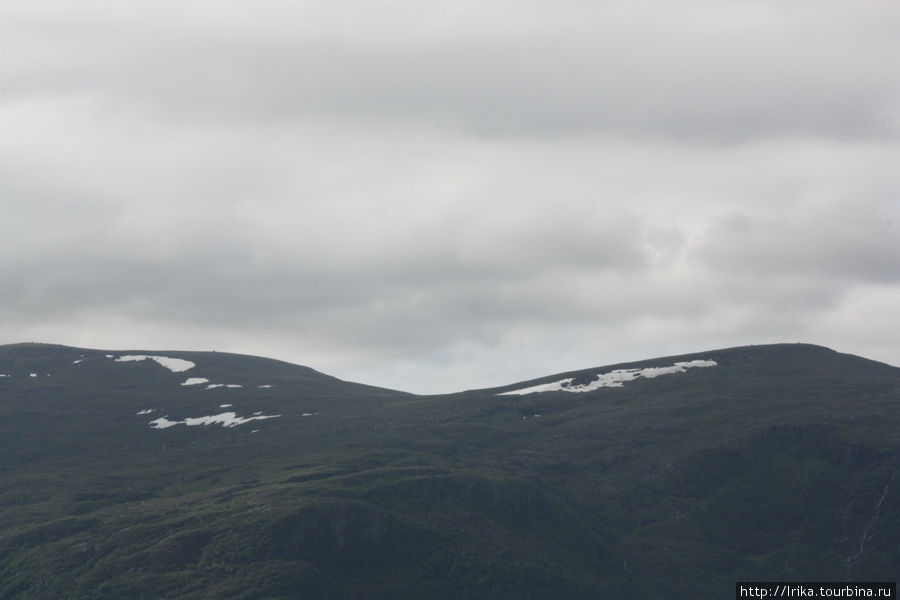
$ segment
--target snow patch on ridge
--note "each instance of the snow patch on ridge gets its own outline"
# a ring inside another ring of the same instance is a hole
[[[198,377],[192,377],[194,378],[189,378],[179,385],[184,386],[189,386],[207,383],[210,381],[206,378]]]
[[[262,415],[250,417],[238,417],[236,413],[231,411],[215,415],[211,415],[200,417],[189,417],[179,421],[174,421],[170,420],[166,417],[162,417],[149,423],[151,428],[160,429],[164,429],[176,425],[183,424],[187,426],[192,426],[220,424],[224,427],[234,427],[255,420],[260,420],[280,417],[282,415]]]
[[[640,369],[619,369],[606,373],[596,374],[596,380],[580,385],[572,385],[573,378],[568,378],[552,382],[500,393],[496,395],[521,395],[533,393],[559,391],[575,393],[583,393],[606,387],[623,387],[624,383],[640,378],[653,378],[663,375],[685,372],[688,368],[708,367],[717,366],[716,362],[712,360],[695,360],[684,362],[676,362],[673,366],[661,367],[651,367]]]
[[[186,371],[197,365],[193,362],[181,359],[162,356],[148,355],[125,355],[115,359],[116,362],[142,361],[148,359],[152,360],[175,373]]]
[[[164,417],[160,418],[150,422],[150,427],[157,429],[164,429],[176,425],[184,423],[180,421],[171,421]]]

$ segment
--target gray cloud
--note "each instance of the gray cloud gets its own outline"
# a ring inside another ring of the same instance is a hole
[[[354,379],[418,391],[441,391],[508,382],[559,370],[732,344],[806,340],[900,364],[900,350],[882,325],[898,318],[900,112],[900,88],[886,58],[897,53],[900,13],[894,3],[710,2],[685,7],[656,2],[470,4],[436,7],[400,2],[264,3],[248,11],[242,3],[163,2],[146,5],[12,1],[2,7],[0,75],[0,126],[0,341],[41,340],[103,347],[214,348],[276,356]]]
[[[234,4],[214,18],[219,5],[209,5],[172,22],[177,7],[161,3],[135,14],[97,6],[40,19],[20,8],[30,36],[18,36],[32,61],[9,64],[11,91],[39,95],[45,91],[102,94],[121,107],[136,107],[179,119],[291,119],[317,115],[443,123],[482,135],[521,136],[611,134],[729,142],[788,135],[817,135],[851,139],[897,137],[900,89],[885,58],[900,50],[891,24],[900,21],[896,8],[884,2],[849,8],[845,3],[701,3],[690,9],[652,1],[630,10],[617,3],[586,5],[535,2],[510,7],[510,11],[462,10],[443,21],[439,11],[413,3],[395,3],[392,10],[370,11],[357,4],[329,10],[306,10],[279,3],[247,14]]]
[[[752,278],[769,279],[776,275],[802,280],[809,278],[816,280],[826,279],[894,284],[900,283],[900,252],[897,205],[889,206],[885,203],[858,204],[848,199],[836,202],[797,203],[776,214],[739,214],[716,224],[699,250],[717,270],[730,270]]]

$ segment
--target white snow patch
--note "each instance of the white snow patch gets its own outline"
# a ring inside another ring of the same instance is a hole
[[[114,358],[114,355],[110,354],[106,354],[105,356],[110,359]]]
[[[226,412],[221,414],[198,417],[189,417],[179,421],[172,421],[164,417],[150,422],[150,427],[160,429],[165,428],[180,424],[188,426],[192,426],[220,424],[224,427],[234,427],[251,421],[267,419],[280,417],[282,415],[262,415],[250,417],[238,417],[235,412]]]
[[[210,384],[204,389],[213,389],[221,387],[224,387],[224,384]]]
[[[241,388],[244,386],[241,384],[226,384],[226,387],[229,388]]]
[[[37,378],[38,376],[38,374],[36,373],[29,373],[29,377],[33,378]]]
[[[717,362],[710,360],[696,360],[684,362],[676,362],[673,366],[661,367],[650,367],[642,369],[619,369],[606,373],[596,374],[596,380],[582,385],[572,385],[573,378],[568,378],[553,382],[537,385],[522,389],[504,392],[497,395],[520,395],[543,392],[558,391],[577,393],[589,392],[603,387],[622,387],[624,383],[640,378],[654,378],[658,376],[684,372],[689,368],[717,366]]]
[[[199,384],[208,383],[209,380],[206,378],[197,377],[189,378],[179,385],[186,386],[197,385]]]
[[[181,359],[162,356],[140,355],[124,355],[114,360],[117,362],[142,361],[148,359],[152,360],[174,372],[182,372],[197,366],[193,362]]]
[[[258,388],[271,388],[274,386],[271,384],[262,384],[264,385],[259,385]]]
[[[10,377],[10,375],[6,374],[0,374],[0,377]]]
[[[166,417],[162,417],[149,423],[152,428],[160,429],[164,429],[176,425],[183,423],[182,421],[169,421]]]
[[[79,364],[85,360],[84,358],[82,358],[72,361],[72,364]]]
[[[313,416],[318,414],[318,412],[313,412],[315,413],[302,413],[302,417],[306,417]]]
[[[135,413],[138,415],[150,414],[151,413],[155,411],[155,409],[145,409]]]
[[[222,408],[228,408],[234,406],[231,404],[220,404],[219,407]]]

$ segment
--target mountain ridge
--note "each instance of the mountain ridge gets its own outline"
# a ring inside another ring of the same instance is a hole
[[[212,358],[214,363],[221,368],[222,364],[240,362],[271,366],[276,365],[302,372],[314,377],[358,385],[363,385],[369,388],[396,392],[400,391],[366,384],[345,381],[307,366],[272,358],[228,352],[186,350],[142,350],[100,349],[76,347],[58,344],[34,342],[20,342],[10,344],[0,345],[0,356],[9,361],[11,355],[18,353],[26,356],[33,351],[42,354],[53,352],[57,354],[58,366],[63,366],[62,360],[82,357],[90,355],[94,358],[110,355],[114,357],[129,356],[169,356],[177,358]]]
[[[900,524],[900,368],[812,345],[788,344],[736,347],[576,370],[492,388],[425,396],[350,383],[292,363],[224,353],[96,350],[28,344],[0,347],[0,393],[0,600],[16,598],[443,598],[659,598],[728,597],[737,580],[897,580]],[[617,370],[621,386],[507,395],[508,391],[570,379],[577,388]],[[673,368],[689,361],[716,362],[703,368]],[[151,357],[193,361],[196,366],[174,372],[185,365]],[[158,429],[151,424],[161,417],[178,424]]]
[[[724,356],[726,361],[733,356],[756,350],[762,353],[769,353],[777,349],[794,348],[805,352],[848,357],[892,368],[900,368],[891,364],[866,358],[853,354],[841,353],[826,346],[803,342],[760,344],[728,347],[602,365],[544,375],[516,382],[484,387],[463,389],[459,391],[429,394],[420,394],[358,382],[348,381],[317,370],[309,366],[274,358],[230,352],[191,350],[96,349],[41,342],[16,342],[7,344],[0,344],[0,355],[8,359],[9,350],[59,351],[71,356],[87,353],[120,356],[135,355],[185,357],[213,357],[228,360],[253,361],[262,364],[274,364],[305,371],[312,375],[376,389],[419,396],[447,396],[462,393],[478,392],[507,391],[520,387],[527,387],[565,378],[581,379],[602,370],[606,371],[663,366],[677,362],[708,359],[712,360]]]

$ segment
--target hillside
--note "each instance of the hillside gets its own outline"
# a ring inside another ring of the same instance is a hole
[[[42,344],[0,345],[0,600],[24,598],[116,599],[121,598],[726,598],[737,580],[822,580],[897,581],[900,571],[900,369],[816,346],[797,344],[732,348],[552,375],[498,388],[427,397],[342,381],[311,369],[268,359],[222,353],[89,350]]]

